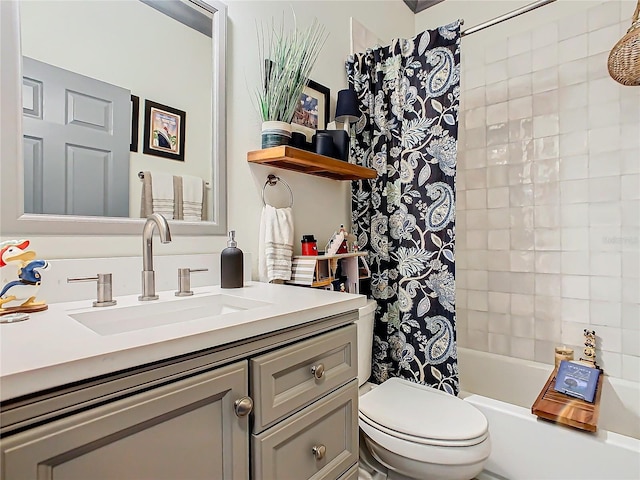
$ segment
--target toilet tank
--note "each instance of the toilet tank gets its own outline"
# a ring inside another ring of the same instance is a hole
[[[368,299],[366,306],[359,308],[359,319],[355,322],[357,326],[358,370],[358,380],[359,386],[363,385],[369,378],[371,374],[372,356],[373,332],[375,313],[377,302],[372,299]]]

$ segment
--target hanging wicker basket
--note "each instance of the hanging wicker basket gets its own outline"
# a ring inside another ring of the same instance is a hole
[[[638,0],[631,26],[623,37],[619,40],[610,53],[608,60],[608,68],[610,76],[619,83],[629,86],[640,86],[640,0]]]

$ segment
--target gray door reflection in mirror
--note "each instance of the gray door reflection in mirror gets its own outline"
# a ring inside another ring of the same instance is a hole
[[[23,135],[24,139],[25,213],[87,215],[129,217],[129,147],[130,91],[23,56]]]

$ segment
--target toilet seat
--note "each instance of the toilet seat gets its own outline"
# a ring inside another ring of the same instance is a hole
[[[482,413],[471,405],[456,397],[433,388],[413,383],[403,379],[392,378],[361,396],[359,400],[359,417],[361,422],[376,430],[398,439],[417,444],[447,447],[465,447],[479,444],[488,438],[488,422]],[[412,415],[398,415],[397,410],[388,407],[399,402],[416,413]]]
[[[413,443],[432,446],[453,447],[464,447],[476,445],[486,440],[489,436],[488,431],[479,437],[461,440],[442,440],[431,438],[426,438],[405,434],[389,428],[378,423],[369,418],[360,412],[359,417],[361,424],[363,423],[376,430],[398,439]]]

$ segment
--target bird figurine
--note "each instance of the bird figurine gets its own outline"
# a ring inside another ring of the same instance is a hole
[[[32,312],[44,310],[48,308],[45,302],[35,300],[41,285],[41,275],[40,271],[49,268],[49,264],[44,260],[36,259],[36,252],[28,249],[30,241],[26,240],[12,241],[0,243],[0,269],[12,264],[17,267],[17,279],[7,282],[0,292],[0,315],[13,312]]]
[[[600,369],[596,362],[596,334],[595,330],[584,329],[584,335],[585,339],[583,353],[585,358],[580,357],[580,362],[587,365],[591,367]]]

